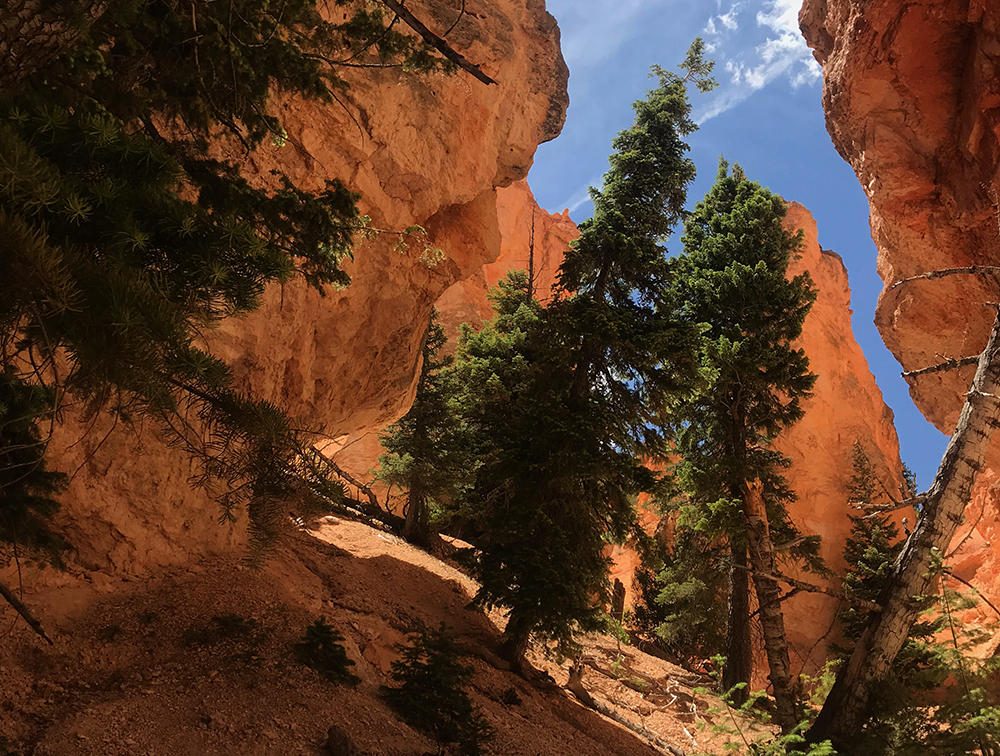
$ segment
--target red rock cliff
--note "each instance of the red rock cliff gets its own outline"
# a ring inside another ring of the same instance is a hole
[[[890,287],[900,279],[938,269],[1000,263],[997,198],[1000,187],[1000,6],[992,0],[932,0],[905,4],[883,0],[861,3],[844,0],[806,0],[799,16],[802,31],[824,69],[823,102],[833,143],[857,173],[870,202],[872,234],[879,251],[878,270],[885,284],[875,321],[888,347],[908,371],[976,353],[983,348],[995,311],[983,304],[997,301],[1000,291],[997,276],[957,276]],[[995,437],[987,471],[979,478],[966,514],[967,519],[952,548],[962,576],[976,583],[995,604],[1000,591],[1000,568],[993,543],[1000,517],[996,488],[999,439]],[[911,384],[911,395],[919,410],[944,433],[952,432],[975,368],[924,375]]]
[[[899,446],[891,410],[887,406],[852,331],[850,291],[847,271],[839,255],[821,248],[815,221],[807,209],[795,202],[789,205],[785,223],[787,229],[804,229],[803,255],[789,267],[790,276],[808,270],[818,290],[818,297],[804,324],[800,345],[805,349],[817,379],[812,398],[804,403],[805,417],[779,438],[776,447],[793,461],[785,476],[799,499],[789,507],[791,517],[803,534],[822,536],[822,555],[828,567],[841,572],[844,566],[842,550],[851,528],[849,515],[858,513],[849,507],[847,485],[853,473],[852,451],[855,441],[861,443],[882,480],[892,488],[902,482]],[[834,621],[840,602],[827,594],[799,593],[784,603],[787,635],[792,653],[793,671],[800,669],[813,674],[827,659],[827,644],[836,639],[837,630]],[[804,576],[808,581],[819,582],[814,576]]]
[[[244,319],[231,321],[209,336],[215,350],[233,364],[238,381],[332,438],[382,427],[403,413],[412,398],[422,335],[432,303],[453,283],[477,275],[500,255],[503,235],[498,214],[498,193],[527,174],[536,146],[558,134],[565,116],[567,70],[560,53],[558,28],[540,0],[467,0],[462,16],[448,41],[499,83],[489,87],[463,74],[420,76],[389,69],[346,70],[351,86],[333,106],[278,98],[272,106],[290,137],[285,147],[266,147],[244,159],[250,173],[265,177],[278,166],[301,186],[321,188],[327,178],[338,177],[363,195],[361,206],[374,228],[395,232],[417,223],[427,229],[427,242],[445,252],[443,261],[431,266],[421,259],[421,245],[414,240],[407,255],[393,251],[394,232],[360,244],[347,268],[354,282],[348,289],[322,297],[299,283],[268,290],[264,307]],[[190,462],[158,440],[155,428],[114,432],[101,444],[111,425],[99,419],[95,428],[69,421],[54,440],[54,465],[75,474],[59,524],[75,551],[71,556],[85,565],[135,573],[240,545],[240,529],[217,526],[218,508],[201,492],[189,489]],[[433,28],[443,32],[459,15],[451,5],[428,0],[407,5]]]

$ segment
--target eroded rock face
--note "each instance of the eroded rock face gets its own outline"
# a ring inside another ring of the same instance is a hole
[[[802,534],[822,536],[822,554],[827,566],[841,573],[844,567],[843,548],[851,529],[850,516],[859,513],[850,507],[847,487],[853,473],[852,445],[859,441],[883,482],[894,489],[902,480],[899,446],[891,410],[887,406],[852,331],[850,292],[847,271],[838,255],[819,246],[815,220],[806,208],[794,202],[789,205],[785,223],[787,229],[804,229],[804,244],[801,258],[790,266],[790,276],[808,270],[818,290],[817,300],[805,321],[800,345],[809,357],[811,371],[818,376],[812,397],[804,403],[805,416],[777,440],[776,447],[793,461],[785,476],[799,499],[788,507],[792,518]],[[793,671],[815,672],[827,660],[828,644],[837,638],[835,619],[840,600],[822,593],[799,593],[784,603],[786,630],[791,651]],[[913,523],[914,515],[905,511],[894,514],[897,520],[907,515]],[[818,583],[816,576],[799,574],[803,579]]]
[[[853,166],[870,201],[872,235],[879,250],[878,271],[886,285],[876,310],[876,324],[889,348],[907,371],[978,353],[985,344],[994,312],[981,304],[997,300],[1000,289],[994,276],[959,276],[892,287],[898,280],[938,269],[1000,263],[1000,238],[994,200],[1000,179],[1000,6],[990,0],[931,0],[915,4],[883,0],[861,3],[844,0],[806,0],[800,14],[801,29],[824,69],[823,101],[829,133],[842,156]],[[975,368],[920,377],[910,390],[916,405],[943,433],[951,434]]]
[[[538,298],[543,302],[548,301],[556,282],[556,273],[570,242],[580,234],[566,211],[561,214],[549,213],[538,206],[526,182],[520,181],[497,191],[497,211],[500,234],[500,256],[493,262],[487,264],[474,274],[456,283],[446,290],[436,304],[449,339],[456,338],[459,323],[479,324],[492,316],[492,306],[487,297],[488,291],[511,270],[529,270],[529,257],[533,257],[534,283]]]
[[[272,106],[290,137],[285,147],[267,145],[248,157],[234,151],[231,156],[264,181],[278,167],[302,187],[321,189],[327,179],[337,178],[363,195],[360,208],[383,233],[358,245],[354,260],[345,264],[354,281],[348,289],[322,296],[298,282],[268,290],[263,308],[243,319],[231,321],[207,336],[214,350],[232,363],[238,383],[282,406],[303,425],[333,438],[379,429],[401,415],[412,400],[423,334],[432,304],[455,282],[477,275],[501,255],[503,232],[498,210],[504,188],[526,177],[537,144],[557,136],[565,117],[567,70],[560,53],[558,28],[540,0],[467,0],[460,20],[458,7],[431,0],[410,3],[407,8],[440,33],[457,21],[448,41],[499,83],[489,87],[464,74],[421,76],[390,68],[340,71],[352,86],[331,106],[278,97]],[[57,468],[76,473],[58,522],[84,564],[135,573],[241,545],[242,528],[217,525],[219,510],[205,493],[191,490],[186,481],[195,471],[182,454],[165,446],[150,426],[137,435],[119,429],[98,445],[111,423],[101,420],[81,444],[85,424],[71,421],[54,438],[52,461]],[[394,250],[397,232],[417,224],[427,229],[426,240],[411,237],[405,254]],[[425,243],[445,253],[437,264],[424,253]]]
[[[870,201],[872,234],[879,251],[878,270],[885,284],[875,321],[888,347],[908,371],[979,353],[984,346],[996,310],[983,304],[998,301],[1000,282],[996,275],[965,275],[893,285],[901,279],[939,269],[1000,263],[997,198],[1000,187],[1000,5],[990,0],[933,0],[917,3],[898,3],[887,0],[859,3],[842,0],[805,0],[799,19],[803,32],[824,70],[824,104],[829,132],[842,156],[853,166]],[[964,522],[949,551],[957,574],[975,584],[994,604],[1000,591],[995,543],[1000,505],[997,494],[1000,438],[995,437],[986,465],[972,493]],[[976,368],[972,367],[930,374],[911,380],[911,396],[922,413],[944,433],[952,433]],[[981,606],[975,611],[988,627],[996,626],[992,610]]]

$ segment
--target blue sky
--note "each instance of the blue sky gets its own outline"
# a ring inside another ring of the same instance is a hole
[[[921,491],[931,483],[948,439],[926,422],[911,401],[898,364],[884,346],[872,321],[881,282],[876,273],[876,250],[870,236],[867,201],[850,166],[837,154],[827,133],[821,105],[821,70],[798,31],[797,14],[802,0],[582,0],[547,0],[548,10],[559,20],[564,55],[570,69],[570,105],[563,135],[539,148],[528,180],[540,205],[553,213],[568,207],[577,223],[587,218],[592,210],[585,191],[589,185],[600,186],[613,136],[632,122],[631,102],[642,98],[652,82],[646,77],[653,63],[671,69],[681,61],[694,36],[703,36],[716,64],[717,89],[706,95],[692,94],[695,117],[702,128],[688,139],[700,175],[688,194],[692,205],[706,193],[714,178],[720,154],[743,166],[748,176],[782,196],[805,205],[817,219],[820,245],[840,253],[848,267],[852,290],[853,328],[888,404],[894,411],[904,460],[916,473]]]

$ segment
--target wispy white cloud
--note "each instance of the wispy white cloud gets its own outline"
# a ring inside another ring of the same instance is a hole
[[[547,4],[550,12],[558,18],[562,36],[562,52],[572,71],[577,71],[596,66],[605,61],[624,44],[636,32],[636,19],[647,12],[670,5],[675,0],[588,0],[584,3],[570,0],[550,0]]]
[[[603,177],[599,176],[589,181],[586,185],[579,188],[575,191],[564,201],[557,204],[556,207],[560,209],[566,208],[571,214],[584,205],[590,202],[589,188],[592,186],[600,186]]]
[[[738,6],[734,6],[729,12],[718,17],[720,22],[724,28],[730,31],[736,31],[738,28],[737,16],[738,12]]]
[[[799,30],[797,18],[801,0],[763,0],[762,7],[756,14],[756,26],[766,33],[765,39],[753,48],[750,62],[744,60],[746,53],[740,53],[726,61],[724,68],[731,80],[722,87],[702,112],[695,117],[698,122],[703,123],[723,113],[749,98],[757,91],[779,78],[786,78],[793,89],[818,82],[822,76],[822,69],[813,57]],[[723,16],[717,16],[721,25],[728,29]]]
[[[716,51],[728,36],[739,29],[738,16],[743,6],[743,2],[732,3],[726,13],[721,13],[722,5],[721,0],[717,0],[717,9],[721,12],[709,18],[703,30],[705,38],[705,49],[710,55]]]

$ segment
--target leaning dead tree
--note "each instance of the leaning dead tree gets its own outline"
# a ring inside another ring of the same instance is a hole
[[[957,424],[932,485],[922,497],[921,516],[895,563],[892,575],[879,600],[880,610],[872,613],[872,618],[847,664],[843,666],[819,716],[809,732],[809,739],[814,742],[831,739],[836,747],[861,727],[871,685],[886,677],[922,607],[920,597],[934,592],[933,584],[939,574],[932,568],[936,557],[943,556],[960,523],[977,475],[983,466],[993,433],[1000,425],[1000,312],[999,308],[986,347],[978,357],[976,373]],[[897,286],[916,280],[924,280],[959,274],[1000,273],[1000,268],[977,266],[935,272],[897,282]],[[948,360],[940,370],[967,364],[965,360]],[[925,370],[903,375],[911,378]]]

